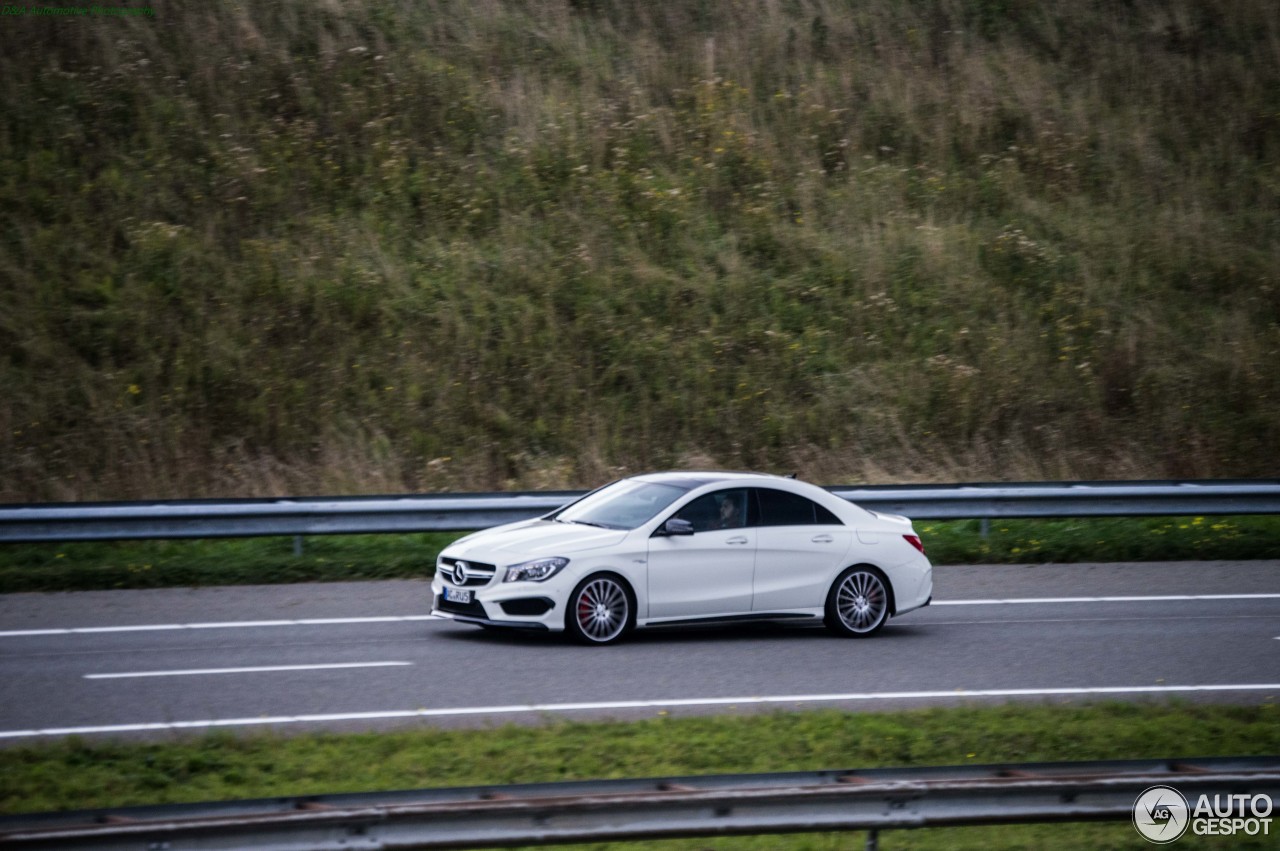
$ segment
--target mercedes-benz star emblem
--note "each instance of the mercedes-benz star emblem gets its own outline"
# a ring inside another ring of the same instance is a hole
[[[467,577],[467,563],[460,560],[455,563],[453,571],[455,582],[456,584],[461,585],[465,584]]]

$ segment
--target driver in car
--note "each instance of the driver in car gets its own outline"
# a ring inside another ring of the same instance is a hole
[[[738,528],[743,525],[741,514],[737,501],[733,496],[727,495],[720,501],[719,508],[719,524],[718,528],[723,529]]]

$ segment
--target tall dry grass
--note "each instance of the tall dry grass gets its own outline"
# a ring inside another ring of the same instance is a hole
[[[852,3],[769,0],[652,4],[621,0],[157,5],[155,20],[5,18],[0,24],[0,228],[0,500],[33,500],[587,485],[629,470],[694,464],[796,471],[819,481],[1274,476],[1280,435],[1280,22],[1264,0],[1046,4],[992,0]]]

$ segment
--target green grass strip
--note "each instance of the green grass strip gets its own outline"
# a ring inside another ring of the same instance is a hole
[[[292,537],[10,545],[0,548],[0,592],[88,590],[430,577],[437,553],[463,533],[423,533],[305,537],[299,556]],[[915,523],[935,564],[946,564],[1268,559],[1280,558],[1280,516],[1246,516],[1238,517],[1184,517],[990,521],[985,537],[979,520]]]
[[[1085,518],[1042,520],[990,520],[987,535],[983,537],[981,520],[941,522],[917,521],[915,525],[926,544],[934,564],[1025,563],[1070,563],[1091,562],[1268,559],[1280,558],[1280,516]]]
[[[659,717],[632,723],[558,722],[540,726],[501,726],[480,731],[429,729],[385,733],[239,736],[223,732],[179,741],[146,744],[77,739],[0,750],[0,811],[8,813],[415,788],[702,774],[1049,761],[1280,754],[1280,725],[1274,705],[1226,706],[1152,701],[1144,704],[1018,705],[921,710],[896,713],[856,713],[832,710],[719,717]],[[1139,847],[1140,841],[1127,824],[917,830],[888,832],[881,844],[884,848]],[[847,833],[822,835],[591,846],[601,848],[739,848],[844,849],[861,845]],[[1226,847],[1197,843],[1188,835],[1178,847]]]
[[[430,577],[439,551],[463,533],[380,534],[304,537],[300,556],[291,537],[228,539],[166,540],[15,545],[0,548],[0,592],[89,590],[339,581]]]

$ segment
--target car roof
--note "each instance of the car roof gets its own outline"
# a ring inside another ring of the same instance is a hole
[[[663,471],[630,476],[625,480],[671,485],[691,492],[705,486],[728,482],[737,482],[744,485],[757,486],[775,485],[791,492],[801,494],[823,503],[839,516],[845,516],[851,510],[861,515],[872,514],[867,510],[834,494],[830,490],[790,476],[786,477],[765,473],[728,471]]]
[[[641,481],[673,485],[685,488],[690,490],[704,485],[728,481],[779,480],[783,478],[772,474],[726,471],[666,471],[638,475],[631,478]]]

